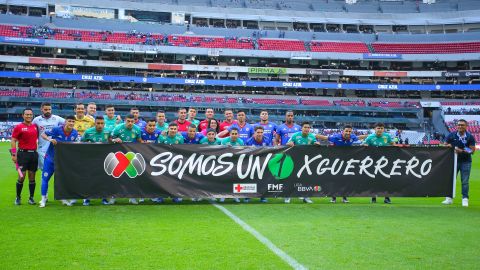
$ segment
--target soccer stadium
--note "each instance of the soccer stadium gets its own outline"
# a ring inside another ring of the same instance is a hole
[[[0,184],[1,269],[317,269],[480,269],[480,159],[474,151],[480,149],[480,0],[110,0],[100,1],[0,0],[0,162],[4,175]]]

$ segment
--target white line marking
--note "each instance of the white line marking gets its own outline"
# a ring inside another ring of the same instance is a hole
[[[276,246],[267,238],[253,228],[234,214],[222,206],[217,204],[213,203],[213,205],[224,213],[243,228],[243,229],[251,234],[258,240],[284,261],[290,265],[293,269],[298,270],[306,270],[309,269],[298,262],[293,258]]]

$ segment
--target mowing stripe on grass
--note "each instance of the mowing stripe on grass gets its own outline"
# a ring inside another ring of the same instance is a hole
[[[280,249],[267,238],[253,228],[234,214],[222,206],[217,204],[213,203],[213,205],[224,213],[243,228],[243,229],[251,234],[258,240],[267,247],[284,261],[290,265],[293,269],[300,270],[304,270],[308,269],[286,253]]]

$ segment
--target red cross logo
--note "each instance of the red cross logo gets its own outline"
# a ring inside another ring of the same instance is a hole
[[[235,187],[235,189],[239,194],[243,188],[240,184],[237,184]]]

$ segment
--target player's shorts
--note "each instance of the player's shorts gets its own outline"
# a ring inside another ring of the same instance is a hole
[[[17,154],[17,163],[21,171],[29,171],[36,172],[38,168],[38,154],[36,151],[28,150],[22,150],[20,149]]]

